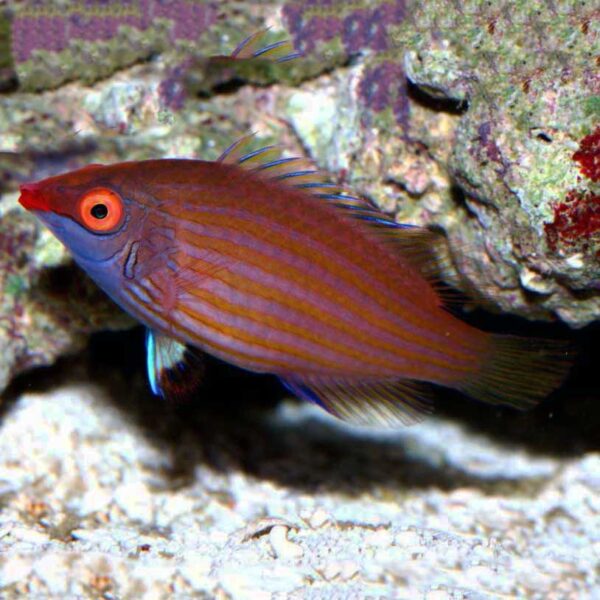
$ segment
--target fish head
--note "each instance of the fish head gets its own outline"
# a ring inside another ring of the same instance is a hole
[[[115,169],[105,165],[90,165],[81,169],[21,186],[19,201],[23,207],[35,214],[69,250],[77,261],[86,265],[105,262],[116,256],[125,246],[131,234],[132,225],[139,221],[144,208],[125,191],[131,187]]]

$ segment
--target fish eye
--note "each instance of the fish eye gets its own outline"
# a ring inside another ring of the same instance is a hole
[[[105,204],[100,203],[93,205],[90,212],[93,217],[97,219],[103,219],[107,217],[109,212],[108,208]]]
[[[94,232],[107,233],[115,229],[122,222],[123,212],[123,204],[119,195],[115,192],[109,189],[103,188],[96,188],[86,193],[81,199],[79,205],[79,213],[81,220],[86,227]]]

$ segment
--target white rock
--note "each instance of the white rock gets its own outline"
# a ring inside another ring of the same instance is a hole
[[[294,558],[301,557],[304,552],[301,546],[295,543],[291,542],[286,538],[290,529],[282,525],[276,525],[270,530],[269,537],[274,554],[278,558]]]

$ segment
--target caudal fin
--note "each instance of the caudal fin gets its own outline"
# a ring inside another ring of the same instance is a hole
[[[459,389],[474,398],[487,403],[510,406],[523,410],[533,407],[561,384],[568,374],[573,358],[572,346],[567,342],[560,341],[490,334],[489,352],[482,358],[483,363],[479,372],[461,385]]]

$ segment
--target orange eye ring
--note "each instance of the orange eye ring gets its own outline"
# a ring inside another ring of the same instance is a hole
[[[119,195],[110,189],[104,188],[96,188],[86,193],[81,199],[79,205],[79,212],[82,223],[89,229],[95,232],[106,233],[115,229],[121,222],[124,214],[123,203]]]

